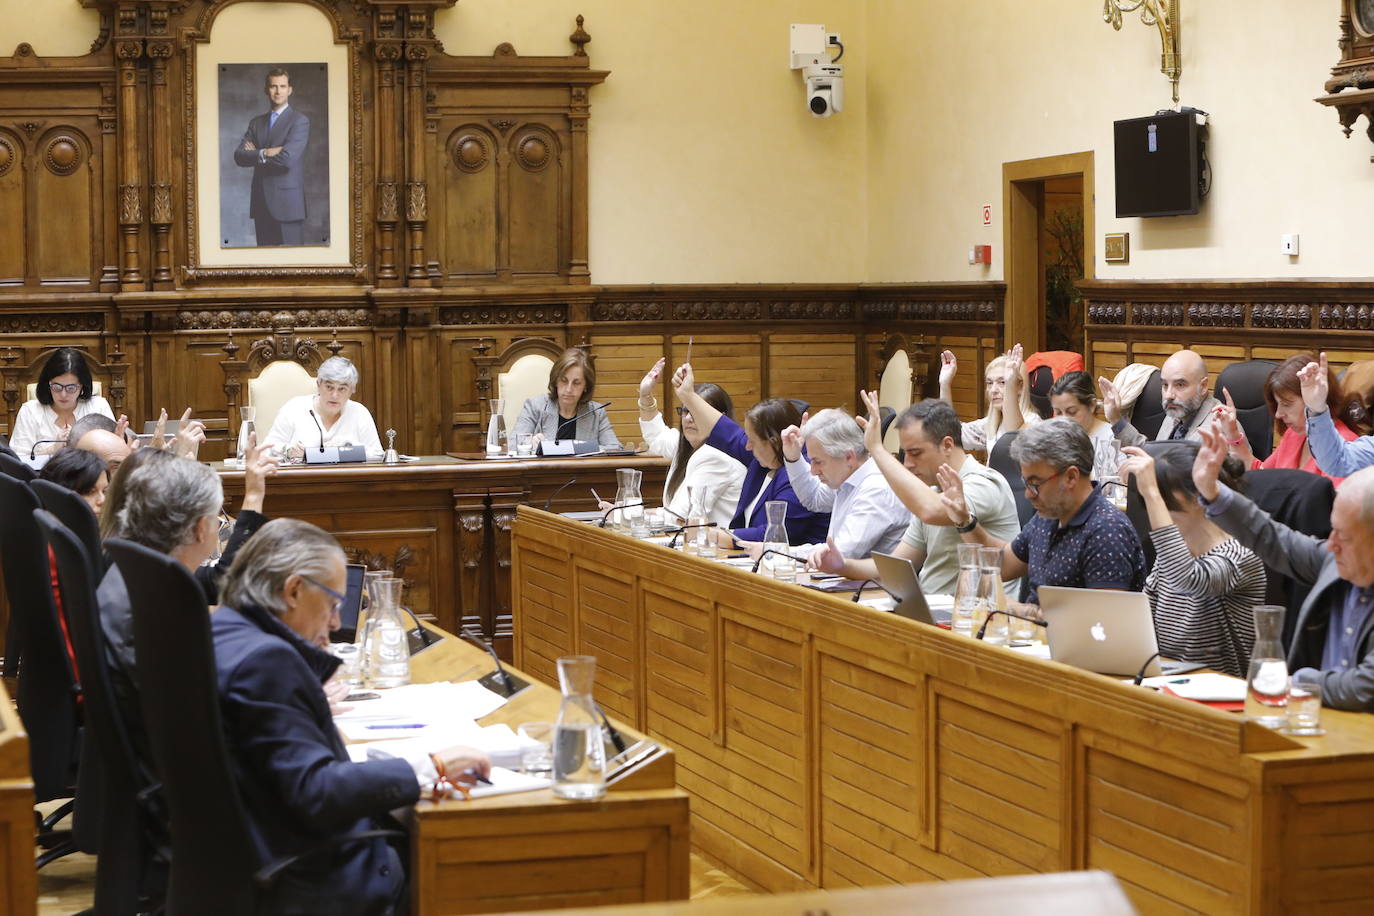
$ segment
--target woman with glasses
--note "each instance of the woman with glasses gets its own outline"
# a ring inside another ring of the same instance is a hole
[[[360,373],[354,364],[346,357],[336,356],[323,361],[316,373],[316,395],[302,395],[288,400],[279,411],[268,434],[262,441],[265,447],[275,447],[294,460],[302,459],[307,448],[323,448],[327,446],[365,446],[368,461],[380,461],[384,454],[373,417],[365,406],[350,399],[360,382]]]
[[[680,521],[690,513],[689,493],[703,501],[707,520],[727,527],[735,513],[745,473],[745,467],[714,447],[705,444],[706,434],[695,422],[690,411],[681,405],[676,408],[679,419],[680,431],[666,425],[653,391],[667,362],[661,357],[640,382],[638,403],[641,434],[649,452],[672,460],[663,493],[663,505]],[[727,418],[733,415],[733,403],[725,390],[709,382],[696,385],[696,394]]]
[[[98,413],[115,420],[107,399],[94,394],[92,376],[82,353],[74,348],[64,347],[58,349],[49,357],[38,377],[34,399],[25,402],[20,409],[14,423],[9,445],[21,457],[54,452],[63,446],[74,423],[88,414]]]

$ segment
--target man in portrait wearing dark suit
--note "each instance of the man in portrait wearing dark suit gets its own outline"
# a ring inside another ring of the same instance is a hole
[[[288,71],[278,67],[269,71],[266,78],[265,92],[271,104],[271,110],[252,119],[233,158],[238,166],[254,168],[250,214],[255,223],[258,246],[299,245],[304,243],[305,206],[303,164],[310,131],[309,118],[288,103],[292,90]]]

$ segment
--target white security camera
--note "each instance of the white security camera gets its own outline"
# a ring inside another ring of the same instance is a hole
[[[829,117],[833,113],[843,111],[843,66],[834,64],[824,65],[817,64],[802,67],[807,94],[807,106],[812,115],[819,117]]]

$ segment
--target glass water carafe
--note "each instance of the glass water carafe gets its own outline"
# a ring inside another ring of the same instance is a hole
[[[793,560],[787,555],[790,550],[788,534],[785,526],[787,507],[787,502],[783,500],[770,500],[765,503],[767,526],[764,533],[762,546],[764,551],[772,550],[777,552],[763,556],[763,567],[775,578],[782,581],[795,581],[796,570]]]
[[[713,503],[711,489],[705,486],[699,486],[692,495],[689,512],[689,524],[697,525],[686,533],[695,544],[695,551],[699,556],[714,559],[718,554],[715,530],[709,526],[710,520],[707,507]]]
[[[255,441],[255,418],[256,410],[253,405],[239,406],[240,426],[236,454],[237,463],[240,468],[245,467],[247,453],[250,446],[250,442]]]
[[[509,444],[504,414],[505,400],[501,398],[489,400],[491,412],[487,434],[486,451],[488,456],[502,455],[507,453]]]
[[[979,590],[982,578],[978,552],[979,545],[971,543],[958,543],[957,548],[959,571],[955,590],[951,627],[952,633],[971,637],[974,633],[974,619],[978,615],[979,603]]]
[[[1289,674],[1280,637],[1282,632],[1285,608],[1274,605],[1261,605],[1254,608],[1254,621],[1256,637],[1249,664],[1245,710],[1246,717],[1266,727],[1277,729],[1286,726],[1289,685]]]
[[[410,683],[410,656],[408,636],[401,606],[401,596],[404,580],[397,578],[381,578],[374,581],[368,614],[363,652],[369,686],[380,688],[386,688],[402,686]]]
[[[364,580],[360,603],[360,609],[355,631],[355,640],[362,654],[362,666],[366,674],[366,651],[368,627],[370,620],[370,610],[376,602],[375,593],[376,582],[382,579],[393,577],[393,572],[389,570],[367,570],[364,574]]]
[[[642,472],[636,469],[622,468],[617,470],[617,491],[614,505],[615,509],[611,514],[608,526],[623,533],[643,537],[648,534],[640,491]]]
[[[983,620],[988,620],[983,640],[992,644],[1005,645],[1009,639],[1009,618],[1004,614],[994,614],[995,611],[1005,611],[1008,607],[1001,576],[1002,547],[978,547],[980,574],[979,606]],[[979,620],[979,627],[984,622]]]
[[[596,660],[594,656],[568,656],[556,660],[562,697],[553,737],[553,792],[558,797],[577,800],[592,800],[604,796],[606,763],[601,714],[593,697]]]

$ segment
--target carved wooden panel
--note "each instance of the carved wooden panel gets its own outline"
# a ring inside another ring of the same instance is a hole
[[[495,278],[498,269],[500,228],[498,223],[500,174],[499,137],[489,128],[469,122],[451,126],[441,123],[440,129],[448,133],[439,178],[441,182],[436,199],[436,216],[441,218],[443,229],[438,238],[440,264],[446,279],[455,281],[478,278]]]
[[[100,176],[87,135],[74,127],[63,125],[49,130],[38,142],[29,166],[33,183],[28,214],[28,235],[34,247],[31,265],[40,285],[93,288],[96,275],[96,206],[99,202]]]
[[[26,246],[24,228],[25,224],[26,172],[26,145],[18,133],[0,129],[0,227],[4,227],[7,244],[0,245],[0,285],[11,286],[22,284],[26,275],[25,262]]]
[[[566,175],[568,134],[553,124],[530,123],[518,128],[511,134],[505,159],[509,164],[509,223],[506,228],[510,243],[510,266],[513,279],[553,279],[566,266],[565,237],[567,233],[571,188]]]

